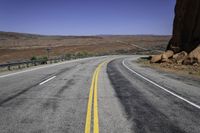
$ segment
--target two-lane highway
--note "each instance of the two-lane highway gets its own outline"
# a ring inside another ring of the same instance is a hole
[[[93,58],[74,61],[71,61],[57,65],[50,65],[47,67],[42,67],[38,69],[31,69],[27,71],[23,72],[6,75],[0,77],[0,82],[1,86],[0,93],[0,128],[1,132],[20,132],[18,133],[27,132],[53,132],[51,133],[60,132],[84,132],[86,114],[87,100],[88,102],[89,91],[91,80],[92,75],[98,64],[107,58],[101,57],[99,58]]]
[[[65,133],[92,133],[143,133],[147,132],[158,133],[180,133],[184,132],[193,133],[199,133],[200,129],[200,109],[198,108],[200,104],[200,85],[198,81],[181,81],[181,77],[164,73],[147,68],[140,67],[137,63],[133,62],[140,56],[107,56],[103,57],[96,57],[71,61],[50,65],[42,66],[4,75],[0,75],[0,132],[5,133]],[[188,82],[193,83],[188,85]]]

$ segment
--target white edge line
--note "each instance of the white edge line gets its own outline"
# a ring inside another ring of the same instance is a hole
[[[39,85],[42,85],[51,80],[57,77],[55,76],[52,77],[40,83]]]
[[[32,71],[45,68],[51,67],[59,65],[68,63],[72,63],[80,61],[93,59],[98,58],[107,57],[105,56],[102,56],[98,57],[92,57],[83,59],[79,59],[66,61],[60,63],[52,64],[45,66],[34,68],[22,71],[17,72],[4,75],[1,75],[0,78],[2,78],[15,75],[23,73]]]
[[[161,86],[156,83],[145,77],[133,70],[128,67],[124,62],[124,59],[122,63],[123,65],[123,66],[133,73],[142,78],[154,85],[165,91],[178,98],[182,100],[195,107],[199,109],[200,109],[200,106],[182,97],[172,92]]]

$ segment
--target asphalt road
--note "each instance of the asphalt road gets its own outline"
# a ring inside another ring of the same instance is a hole
[[[139,56],[106,56],[104,57],[96,57],[65,62],[51,65],[41,66],[20,71],[0,75],[0,133],[81,133],[85,132],[104,133],[200,133],[200,81],[163,72],[139,66],[135,61]]]

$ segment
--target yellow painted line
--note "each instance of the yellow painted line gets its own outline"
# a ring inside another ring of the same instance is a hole
[[[91,125],[91,116],[92,102],[93,98],[92,100],[93,94],[93,89],[94,83],[96,72],[98,70],[94,70],[96,71],[94,72],[91,85],[90,90],[88,102],[87,112],[86,117],[85,132],[86,133],[90,133]]]
[[[106,62],[104,62],[99,65],[98,66],[95,71],[92,78],[92,82],[91,84],[89,96],[88,103],[86,118],[85,129],[85,133],[90,133],[91,129],[91,122],[92,116],[91,118],[92,112],[92,102],[93,104],[93,133],[99,133],[99,127],[98,110],[98,79],[99,73],[101,69],[102,65]]]
[[[94,93],[94,102],[93,107],[94,115],[93,113],[94,117],[93,116],[94,120],[94,122],[93,120],[94,124],[93,133],[99,133],[99,128],[98,113],[98,103],[97,99],[98,101],[97,95],[97,91],[98,81],[98,77],[100,69],[100,67],[97,71],[95,80]]]

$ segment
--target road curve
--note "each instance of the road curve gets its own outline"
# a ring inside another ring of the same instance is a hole
[[[200,133],[200,109],[198,108],[200,104],[200,86],[199,81],[171,74],[161,72],[139,66],[135,61],[140,56],[105,56],[103,57],[96,57],[78,60],[69,61],[51,65],[42,66],[8,74],[0,75],[0,131],[3,133],[74,133],[87,133],[91,132],[98,133]]]

